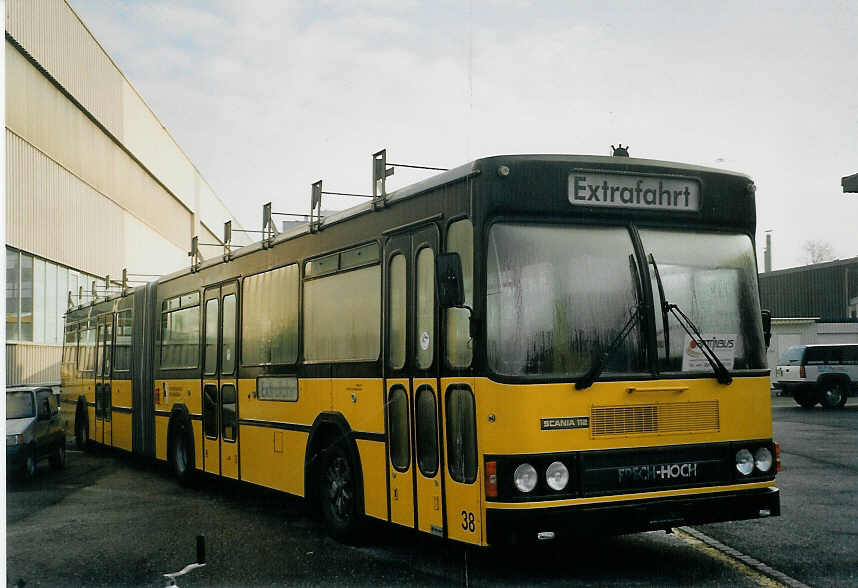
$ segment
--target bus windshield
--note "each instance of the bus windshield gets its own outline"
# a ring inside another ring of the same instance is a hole
[[[640,234],[646,254],[652,254],[657,262],[662,282],[664,299],[677,306],[688,315],[728,369],[761,369],[766,367],[764,352],[761,316],[758,300],[755,258],[750,238],[746,235],[712,234],[684,231],[641,229]],[[686,350],[686,346],[694,347],[685,331],[672,315],[665,316],[656,311],[656,335],[660,371],[709,371],[698,361],[693,361],[693,351]],[[660,294],[654,273],[651,268],[653,294],[658,309]]]
[[[489,364],[495,373],[510,376],[578,377],[587,372],[597,352],[604,352],[635,310],[639,301],[639,288],[633,246],[626,228],[496,223],[489,232],[487,268],[487,316]],[[601,374],[643,372],[646,368],[639,329],[635,329],[606,360]]]
[[[24,391],[20,392],[7,392],[6,397],[6,419],[30,418],[35,416],[35,409],[33,399],[33,394],[29,391]]]
[[[632,243],[627,228],[497,223],[489,229],[487,273],[487,300],[488,360],[492,371],[503,376],[580,377],[588,371],[597,353],[604,353],[636,308],[641,296]],[[664,298],[688,315],[728,369],[761,369],[765,367],[753,248],[747,235],[712,234],[684,231],[641,229],[640,233],[645,252],[658,260]],[[695,345],[672,315],[662,316],[659,287],[650,269],[656,312],[655,321],[659,371],[711,371],[708,361],[693,358]],[[634,329],[605,360],[601,376],[648,372],[641,327]]]

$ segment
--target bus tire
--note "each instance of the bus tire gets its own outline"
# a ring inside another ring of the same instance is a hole
[[[817,403],[816,397],[814,393],[799,389],[794,392],[794,399],[798,405],[805,409],[812,409]]]
[[[333,442],[323,450],[318,482],[319,502],[326,530],[335,540],[345,543],[355,543],[363,531],[364,519],[360,507],[362,503],[361,496],[360,479],[353,453],[343,440]]]
[[[187,415],[175,412],[169,426],[170,432],[169,441],[169,460],[174,473],[181,486],[192,486],[195,470],[195,455],[192,428]]]
[[[79,450],[87,450],[89,445],[89,428],[88,417],[85,405],[79,402],[76,412],[75,421],[75,437],[76,445]]]
[[[823,408],[832,409],[841,407],[845,404],[846,392],[845,388],[839,381],[833,380],[827,380],[822,383],[820,387],[819,397]]]

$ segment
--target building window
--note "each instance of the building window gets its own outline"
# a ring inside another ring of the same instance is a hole
[[[33,256],[22,253],[20,262],[21,270],[21,285],[20,290],[21,294],[20,305],[20,328],[19,337],[21,341],[29,342],[33,341],[33,277],[34,273],[33,266]]]
[[[68,307],[69,291],[71,291],[73,304],[89,303],[91,299],[91,285],[97,278],[79,273],[66,267],[38,257],[7,247],[6,252],[6,270],[7,342],[30,342],[49,345],[61,345],[63,341],[64,315]],[[83,297],[79,292],[79,285],[84,287]]]
[[[19,252],[8,248],[6,250],[6,310],[7,340],[17,341],[19,337],[19,302],[20,284],[19,261]]]

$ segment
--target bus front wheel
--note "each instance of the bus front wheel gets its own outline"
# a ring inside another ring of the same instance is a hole
[[[357,471],[351,453],[341,441],[328,446],[323,452],[319,483],[319,498],[323,519],[328,533],[335,539],[342,542],[355,542],[362,528],[363,516],[359,511],[360,500]]]

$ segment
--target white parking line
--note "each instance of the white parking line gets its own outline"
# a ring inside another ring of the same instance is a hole
[[[725,563],[741,573],[752,578],[761,586],[799,588],[810,588],[809,586],[764,563],[720,542],[697,530],[689,527],[681,527],[676,529],[676,535],[694,547]]]

